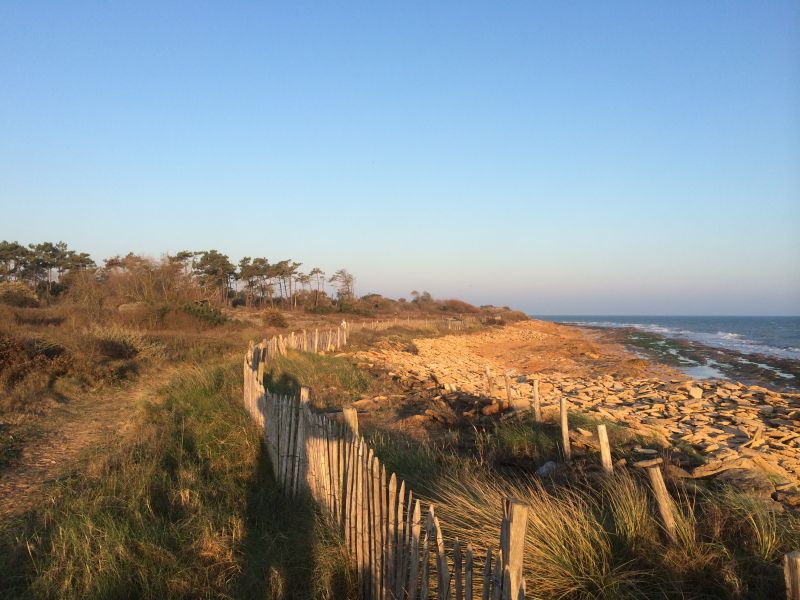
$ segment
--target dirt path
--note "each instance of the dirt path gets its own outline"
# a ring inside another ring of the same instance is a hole
[[[133,428],[137,406],[144,400],[155,395],[157,389],[170,378],[172,370],[145,373],[135,384],[122,389],[106,390],[96,394],[90,393],[83,397],[51,410],[47,414],[28,418],[33,420],[34,431],[18,458],[0,473],[0,520],[21,514],[38,504],[41,500],[41,492],[44,485],[54,480],[70,466],[84,452],[93,447],[100,447],[112,440],[128,434]]]

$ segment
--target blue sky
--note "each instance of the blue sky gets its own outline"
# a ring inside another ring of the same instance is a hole
[[[236,259],[244,255],[293,260],[332,271],[344,265],[356,275],[357,291],[404,295],[413,288],[481,303],[509,304],[540,314],[800,314],[800,2],[482,2],[244,3],[226,2],[46,3],[0,2],[0,239],[62,240],[99,258],[129,251],[149,254],[215,247]]]

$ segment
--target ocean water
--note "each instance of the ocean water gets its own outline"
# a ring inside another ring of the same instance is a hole
[[[786,359],[800,360],[800,317],[712,317],[704,316],[682,317],[650,316],[601,316],[552,315],[533,317],[544,320],[597,327],[631,327],[670,338],[685,339],[709,346],[732,350],[745,354],[756,354]]]

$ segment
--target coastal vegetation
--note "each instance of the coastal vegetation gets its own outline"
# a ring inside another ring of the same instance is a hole
[[[265,288],[230,279],[225,256],[211,251],[194,257],[167,257],[157,260],[133,255],[105,260],[103,267],[62,244],[24,246],[3,242],[0,279],[0,595],[11,598],[160,597],[349,597],[354,583],[338,539],[309,503],[288,502],[276,487],[257,432],[241,407],[241,355],[249,340],[295,328],[325,327],[342,320],[341,312],[365,315],[458,315],[456,307],[480,316],[491,313],[460,302],[438,301],[427,295],[419,301],[400,302],[373,294],[363,298],[351,296],[353,279],[346,271],[336,274],[332,291],[320,270],[313,286],[272,277]],[[314,375],[321,397],[352,399],[372,385],[360,369],[327,356],[314,356],[302,377]]]
[[[496,547],[500,497],[519,497],[531,507],[525,558],[528,589],[544,598],[779,597],[783,589],[781,557],[800,540],[800,519],[796,510],[721,481],[706,483],[682,477],[678,469],[667,469],[667,484],[677,506],[678,545],[666,539],[647,480],[636,470],[621,468],[612,476],[601,476],[595,453],[577,445],[571,464],[564,464],[557,416],[548,412],[540,423],[527,415],[471,413],[462,406],[454,419],[440,385],[364,362],[363,354],[386,348],[414,358],[443,331],[420,322],[471,316],[474,329],[452,333],[453,340],[525,317],[516,311],[436,298],[414,291],[407,302],[372,294],[356,297],[353,276],[344,270],[328,277],[318,270],[305,283],[292,275],[261,276],[253,258],[234,267],[220,252],[191,253],[155,260],[133,255],[106,260],[101,268],[60,244],[27,246],[3,243],[0,312],[0,587],[5,597],[36,598],[131,597],[352,598],[356,583],[340,539],[310,502],[287,501],[276,484],[258,432],[242,407],[241,358],[249,340],[337,324],[344,318],[368,323],[374,317],[393,320],[389,327],[353,331],[345,354],[320,354],[292,351],[271,361],[263,376],[269,390],[290,395],[307,386],[315,410],[336,411],[349,404],[359,407],[363,431],[382,462],[436,507],[446,535]],[[628,427],[604,421],[619,455],[653,441]],[[570,339],[566,355],[595,364],[599,349]],[[600,421],[575,410],[569,415],[573,427],[592,431]],[[403,324],[406,316],[417,317],[415,325]]]

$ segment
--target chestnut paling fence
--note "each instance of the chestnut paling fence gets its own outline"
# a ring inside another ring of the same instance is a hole
[[[470,544],[454,540],[446,545],[434,505],[422,503],[405,483],[387,470],[358,432],[357,411],[345,407],[341,421],[310,410],[308,387],[295,397],[272,394],[263,387],[265,367],[270,359],[287,353],[289,349],[311,352],[340,351],[354,327],[343,321],[337,328],[289,334],[250,345],[244,359],[244,400],[246,408],[262,429],[263,441],[277,479],[288,496],[309,495],[342,536],[358,578],[359,598],[374,600],[426,600],[435,596],[439,600],[521,600],[526,596],[522,567],[528,507],[514,499],[503,500],[503,515],[496,554],[491,547],[478,557]],[[672,542],[677,543],[673,503],[663,482],[659,458],[634,464],[647,469],[665,531]],[[402,324],[462,331],[478,320],[419,319],[362,322],[356,328],[380,330]],[[800,552],[790,552],[783,558],[787,600],[800,600]],[[571,458],[567,399],[560,399],[560,417],[565,458]],[[613,469],[605,425],[598,426],[602,467],[610,473]],[[531,409],[537,421],[542,419],[536,384]]]
[[[264,444],[279,483],[290,496],[309,495],[342,536],[357,575],[359,597],[373,600],[407,599],[470,600],[517,600],[525,597],[522,561],[527,512],[527,506],[514,500],[505,500],[502,507],[503,517],[497,553],[488,548],[485,555],[475,556],[472,545],[454,541],[446,545],[434,505],[424,505],[404,482],[388,472],[359,434],[355,410],[345,408],[342,421],[311,411],[307,388],[302,388],[298,398],[268,393],[263,384],[264,367],[271,358],[292,348],[309,351],[338,350],[345,344],[350,326],[344,323],[335,329],[278,337],[250,346],[244,360],[244,399],[247,410],[262,428]]]

